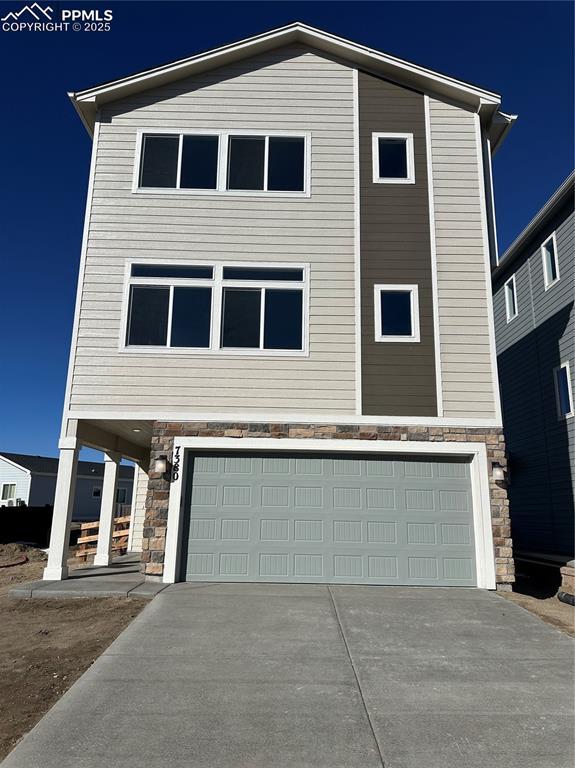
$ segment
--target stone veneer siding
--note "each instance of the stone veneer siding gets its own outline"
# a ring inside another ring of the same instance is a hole
[[[329,425],[266,423],[176,422],[155,422],[151,446],[151,463],[146,504],[141,561],[141,570],[149,579],[159,578],[163,573],[163,568],[170,486],[169,478],[153,471],[155,459],[165,454],[171,459],[174,437],[232,437],[240,440],[244,437],[268,439],[297,438],[320,438],[326,440],[326,451],[330,439],[369,440],[439,442],[484,442],[487,448],[488,462],[496,461],[505,467],[506,461],[504,438],[501,430],[484,428],[347,425]],[[497,589],[509,590],[514,580],[514,568],[507,491],[504,483],[495,481],[490,477],[491,508]]]

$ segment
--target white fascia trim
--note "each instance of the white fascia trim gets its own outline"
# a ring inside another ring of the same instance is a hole
[[[475,114],[476,155],[478,167],[480,203],[483,247],[483,255],[488,328],[491,365],[493,384],[493,394],[496,418],[498,422],[502,422],[502,414],[495,335],[493,299],[491,284],[491,260],[487,218],[486,183],[484,173],[482,132],[479,114]]]
[[[28,469],[11,460],[4,456],[5,455],[0,454],[0,459],[1,459],[12,466],[28,474],[29,475],[31,475],[31,470]]]
[[[72,337],[71,341],[64,401],[64,409],[61,431],[62,439],[67,436],[66,423],[68,418],[67,414],[69,410],[76,350],[84,281],[87,250],[89,229],[91,218],[93,191],[97,157],[100,123],[96,121],[94,129],[87,195],[81,247],[81,253],[74,315]]]
[[[440,322],[438,290],[438,277],[434,197],[433,164],[431,133],[431,121],[429,96],[425,93],[424,98],[425,128],[426,132],[426,146],[428,189],[431,258],[433,318],[435,357],[436,392],[438,418],[443,416],[444,412],[443,399],[443,389],[441,355]]]
[[[352,69],[353,89],[353,139],[354,161],[354,272],[355,294],[355,334],[356,356],[355,382],[356,392],[356,415],[362,415],[362,333],[361,310],[361,228],[360,223],[361,205],[359,135],[359,74],[357,69]]]
[[[477,573],[477,587],[487,589],[495,589],[495,567],[492,532],[487,453],[485,443],[450,442],[446,443],[385,441],[287,438],[280,439],[250,438],[217,438],[183,437],[174,439],[174,456],[178,456],[180,469],[171,485],[169,501],[163,583],[174,583],[178,577],[180,565],[179,558],[182,533],[183,503],[183,491],[186,487],[186,450],[219,451],[299,451],[363,453],[416,454],[451,456],[468,456],[471,460],[471,480]]]
[[[393,417],[358,415],[352,413],[345,415],[318,414],[317,412],[295,412],[245,411],[215,412],[165,411],[141,411],[72,411],[67,413],[68,418],[76,420],[137,421],[209,422],[268,423],[302,423],[318,425],[345,425],[402,426],[500,429],[502,425],[501,421],[494,418],[418,417],[405,416]],[[60,440],[60,447],[72,447],[71,443],[63,445]],[[66,438],[71,441],[77,438]]]
[[[339,49],[341,55],[354,54],[361,56],[363,61],[391,65],[404,74],[415,75],[459,91],[471,96],[488,105],[499,106],[501,99],[499,95],[390,55],[298,22],[279,28],[184,59],[107,83],[70,94],[70,97],[78,101],[94,101],[96,97],[105,94],[110,94],[127,86],[191,68],[195,65],[206,64],[216,67],[218,58],[264,43],[274,43],[278,46],[282,44],[282,38],[288,38],[283,44],[288,42],[317,43],[326,43]]]

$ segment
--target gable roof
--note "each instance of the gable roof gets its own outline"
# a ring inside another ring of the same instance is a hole
[[[299,22],[285,26],[278,28],[182,59],[82,90],[68,94],[89,133],[92,134],[98,108],[104,104],[152,88],[156,87],[280,47],[296,43],[308,45],[324,53],[340,57],[367,72],[382,76],[402,84],[449,99],[457,101],[479,113],[484,124],[489,127],[493,152],[517,116],[499,112],[501,96],[477,86],[404,60]]]
[[[500,276],[523,252],[525,248],[543,229],[560,210],[570,197],[574,197],[575,191],[575,169],[562,183],[528,224],[506,250],[492,274],[492,280],[496,281]]]
[[[59,458],[29,455],[4,452],[0,452],[0,459],[4,458],[24,469],[28,470],[33,474],[40,474],[57,475]],[[78,476],[92,476],[96,478],[103,478],[104,472],[104,462],[78,461]],[[120,465],[119,472],[120,479],[132,479],[134,472],[133,466]]]

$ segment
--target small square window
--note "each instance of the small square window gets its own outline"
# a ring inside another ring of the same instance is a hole
[[[554,369],[555,383],[555,387],[558,417],[561,419],[572,417],[574,413],[573,397],[569,362],[567,361]]]
[[[506,317],[508,323],[517,316],[518,312],[517,295],[515,274],[505,282],[504,288]]]
[[[100,486],[94,486],[92,492],[92,497],[95,498],[101,498],[101,490],[102,490]]]
[[[413,134],[373,133],[372,137],[373,183],[393,183],[406,184],[415,182],[414,149]]]
[[[140,183],[141,188],[176,188],[177,184],[179,144],[179,136],[147,135],[143,137]]]
[[[557,256],[557,249],[555,232],[542,244],[541,248],[544,276],[545,291],[558,281],[560,277]]]
[[[418,287],[414,285],[397,285],[374,285],[375,301],[375,341],[382,342],[420,342],[418,291]]]

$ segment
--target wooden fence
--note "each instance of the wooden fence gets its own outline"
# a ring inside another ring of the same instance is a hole
[[[80,536],[77,541],[78,547],[76,555],[77,558],[85,561],[96,553],[99,530],[99,521],[95,521],[81,524],[80,529]],[[119,556],[127,553],[128,541],[131,515],[114,518],[114,529],[112,535],[112,555]]]

